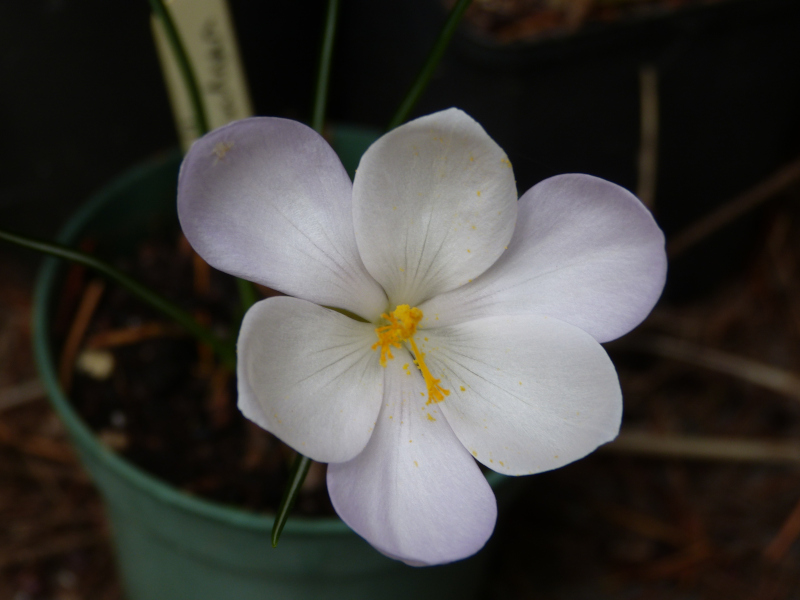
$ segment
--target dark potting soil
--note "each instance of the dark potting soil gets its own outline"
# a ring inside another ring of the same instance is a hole
[[[280,501],[295,452],[243,417],[236,406],[236,376],[217,364],[208,348],[203,347],[129,292],[114,284],[106,284],[87,330],[80,350],[75,357],[76,365],[69,394],[78,412],[103,441],[135,465],[178,488],[204,498],[261,512],[274,512]],[[117,266],[170,299],[224,336],[230,336],[242,314],[234,279],[203,264],[179,234],[162,239],[145,241],[134,255],[117,262]],[[64,337],[75,321],[75,309],[93,278],[78,267],[71,268],[55,321],[56,332]],[[294,514],[313,515],[334,515],[324,482],[324,465],[313,465],[297,503]]]

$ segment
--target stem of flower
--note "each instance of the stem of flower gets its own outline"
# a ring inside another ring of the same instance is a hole
[[[312,128],[321,135],[324,125],[330,72],[338,12],[339,0],[328,0],[328,4],[325,23],[314,102],[312,122]],[[277,547],[280,536],[305,479],[312,460],[298,453],[292,468],[289,481],[278,509],[271,533],[271,539],[273,547]]]
[[[312,128],[321,134],[324,125],[329,81],[336,27],[337,23],[339,0],[329,0],[328,4],[319,65],[312,120]]]
[[[293,464],[290,475],[290,479],[285,491],[276,515],[271,534],[272,547],[277,547],[279,538],[302,486],[312,462],[308,457],[298,453]]]
[[[249,281],[235,277],[242,309],[242,317],[249,309],[258,299],[254,285]]]
[[[388,129],[390,130],[400,125],[406,120],[427,86],[447,47],[464,13],[473,0],[458,0],[453,8],[428,57],[412,86],[389,124]]]
[[[233,345],[221,339],[210,330],[202,326],[189,314],[165,298],[98,258],[58,244],[42,241],[0,230],[0,239],[30,249],[81,264],[98,272],[126,288],[135,295],[179,324],[197,339],[211,347],[223,364],[232,370],[236,368],[236,354]]]

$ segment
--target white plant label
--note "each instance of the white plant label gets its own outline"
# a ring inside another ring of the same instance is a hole
[[[226,0],[168,0],[166,4],[188,56],[200,88],[209,127],[214,129],[232,121],[252,116],[253,111],[231,17]],[[159,20],[154,16],[151,23],[156,46],[170,99],[181,145],[185,152],[199,135],[191,102],[184,80],[163,27]]]

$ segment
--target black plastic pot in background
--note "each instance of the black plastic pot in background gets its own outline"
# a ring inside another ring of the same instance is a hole
[[[659,77],[660,133],[655,213],[668,236],[764,178],[800,153],[800,4],[794,0],[730,0],[637,22],[591,26],[572,36],[509,47],[491,46],[461,33],[415,112],[419,115],[456,105],[478,120],[510,155],[521,192],[548,176],[566,172],[583,172],[601,176],[635,191],[640,131],[640,68],[653,64]],[[385,123],[395,105],[387,100],[403,85],[396,80],[395,67],[405,58],[413,61],[436,34],[414,23],[411,17],[394,5],[395,16],[380,16],[380,8],[361,1],[362,9],[346,24],[337,50],[333,104],[342,119]],[[672,262],[666,295],[673,299],[691,298],[709,290],[744,266],[758,234],[759,219],[744,219]],[[416,2],[427,7],[426,19],[442,20],[429,10],[437,1]],[[394,20],[391,28],[383,29],[385,18]]]
[[[635,190],[639,126],[639,67],[655,64],[660,76],[661,130],[656,214],[669,235],[757,181],[800,153],[800,76],[800,4],[795,0],[727,0],[633,24],[595,25],[573,36],[510,48],[491,48],[463,34],[457,37],[415,113],[419,115],[456,105],[473,115],[510,155],[521,192],[548,175],[573,171],[592,173]],[[35,1],[0,3],[0,78],[4,83],[0,120],[7,141],[0,149],[0,224],[41,236],[51,236],[83,197],[133,163],[176,143],[167,98],[149,31],[149,9],[145,0],[121,3]],[[440,0],[350,0],[342,3],[331,84],[330,117],[335,121],[384,127],[416,73],[446,16]],[[261,3],[230,0],[257,113],[309,119],[325,1]],[[672,297],[697,295],[743,264],[759,223],[751,219],[721,233],[670,266],[669,292]]]

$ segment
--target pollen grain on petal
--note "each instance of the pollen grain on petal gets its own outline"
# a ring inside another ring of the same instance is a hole
[[[214,161],[215,166],[219,161],[224,159],[225,155],[233,148],[234,142],[232,141],[228,142],[224,141],[216,144],[213,149],[213,152],[216,157]]]

